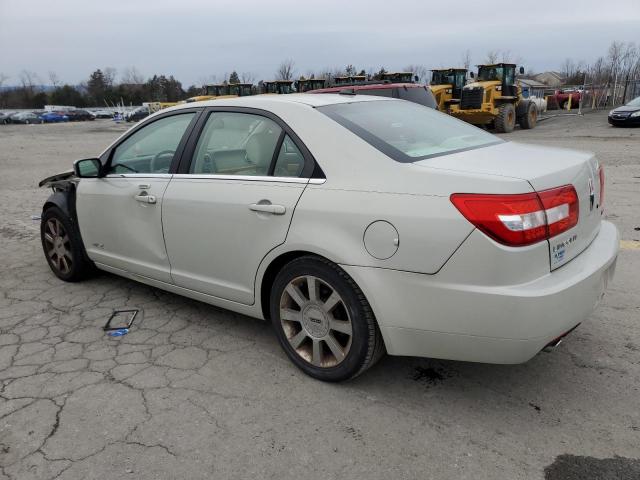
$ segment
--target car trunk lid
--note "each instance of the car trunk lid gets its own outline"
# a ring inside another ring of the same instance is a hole
[[[505,142],[500,144],[463,152],[417,161],[415,165],[432,168],[472,173],[516,178],[526,180],[535,192],[539,192],[566,185],[572,185],[575,189],[578,197],[579,207],[578,223],[570,229],[548,240],[551,270],[558,268],[574,258],[587,248],[599,231],[602,213],[600,179],[598,174],[599,164],[594,155],[589,153],[520,144],[512,142]],[[467,193],[493,193],[491,192],[463,192]]]

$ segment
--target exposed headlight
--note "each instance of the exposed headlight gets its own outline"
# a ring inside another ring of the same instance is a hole
[[[501,86],[496,86],[495,89],[496,87],[496,91],[501,91],[501,89],[502,91]]]
[[[631,117],[640,117],[640,110],[639,110],[635,112],[634,112],[629,116]]]

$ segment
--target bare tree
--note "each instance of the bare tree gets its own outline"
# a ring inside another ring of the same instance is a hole
[[[500,50],[490,50],[487,54],[486,56],[485,63],[489,64],[493,64],[497,63],[500,54]]]
[[[127,84],[136,84],[136,85],[144,83],[144,76],[139,72],[135,66],[131,66],[126,68],[125,68],[121,75],[121,82]]]
[[[469,49],[467,49],[462,55],[461,60],[462,64],[465,69],[469,70],[470,67],[472,62],[471,53]]]
[[[253,84],[255,82],[256,76],[253,72],[242,72],[240,75],[240,79],[242,83],[249,83]]]
[[[280,64],[276,72],[276,80],[292,80],[294,75],[294,68],[295,64],[292,59],[286,59]]]
[[[429,70],[423,65],[415,64],[411,64],[406,66],[403,70],[406,72],[412,72],[416,76],[418,76],[420,81],[424,83],[429,80],[429,74],[428,76]]]
[[[1,88],[4,83],[9,77],[6,75],[0,72],[0,86]]]
[[[26,70],[22,70],[20,74],[20,81],[24,90],[28,92],[29,94],[33,94],[36,85],[39,80],[38,75],[34,72]]]
[[[51,85],[55,88],[56,88],[59,86],[60,82],[58,75],[53,71],[49,71],[48,74]]]
[[[102,70],[105,86],[109,88],[113,86],[116,78],[117,71],[115,68],[111,67],[107,67]]]

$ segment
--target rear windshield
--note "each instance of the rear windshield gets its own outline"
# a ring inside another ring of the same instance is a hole
[[[336,104],[316,108],[394,160],[407,163],[442,155],[502,143],[499,138],[478,128],[430,108],[410,102],[397,100],[381,101],[372,101]]]

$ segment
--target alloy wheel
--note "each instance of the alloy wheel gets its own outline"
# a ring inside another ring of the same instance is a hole
[[[63,274],[68,274],[71,270],[73,262],[71,250],[70,238],[63,225],[57,218],[50,218],[45,225],[44,240],[46,253],[52,265]]]
[[[346,357],[352,344],[353,326],[346,304],[337,291],[325,281],[315,276],[305,275],[293,279],[286,287],[281,296],[279,310],[281,323],[286,337],[293,350],[303,359],[314,366],[324,368],[333,367],[341,363]]]

